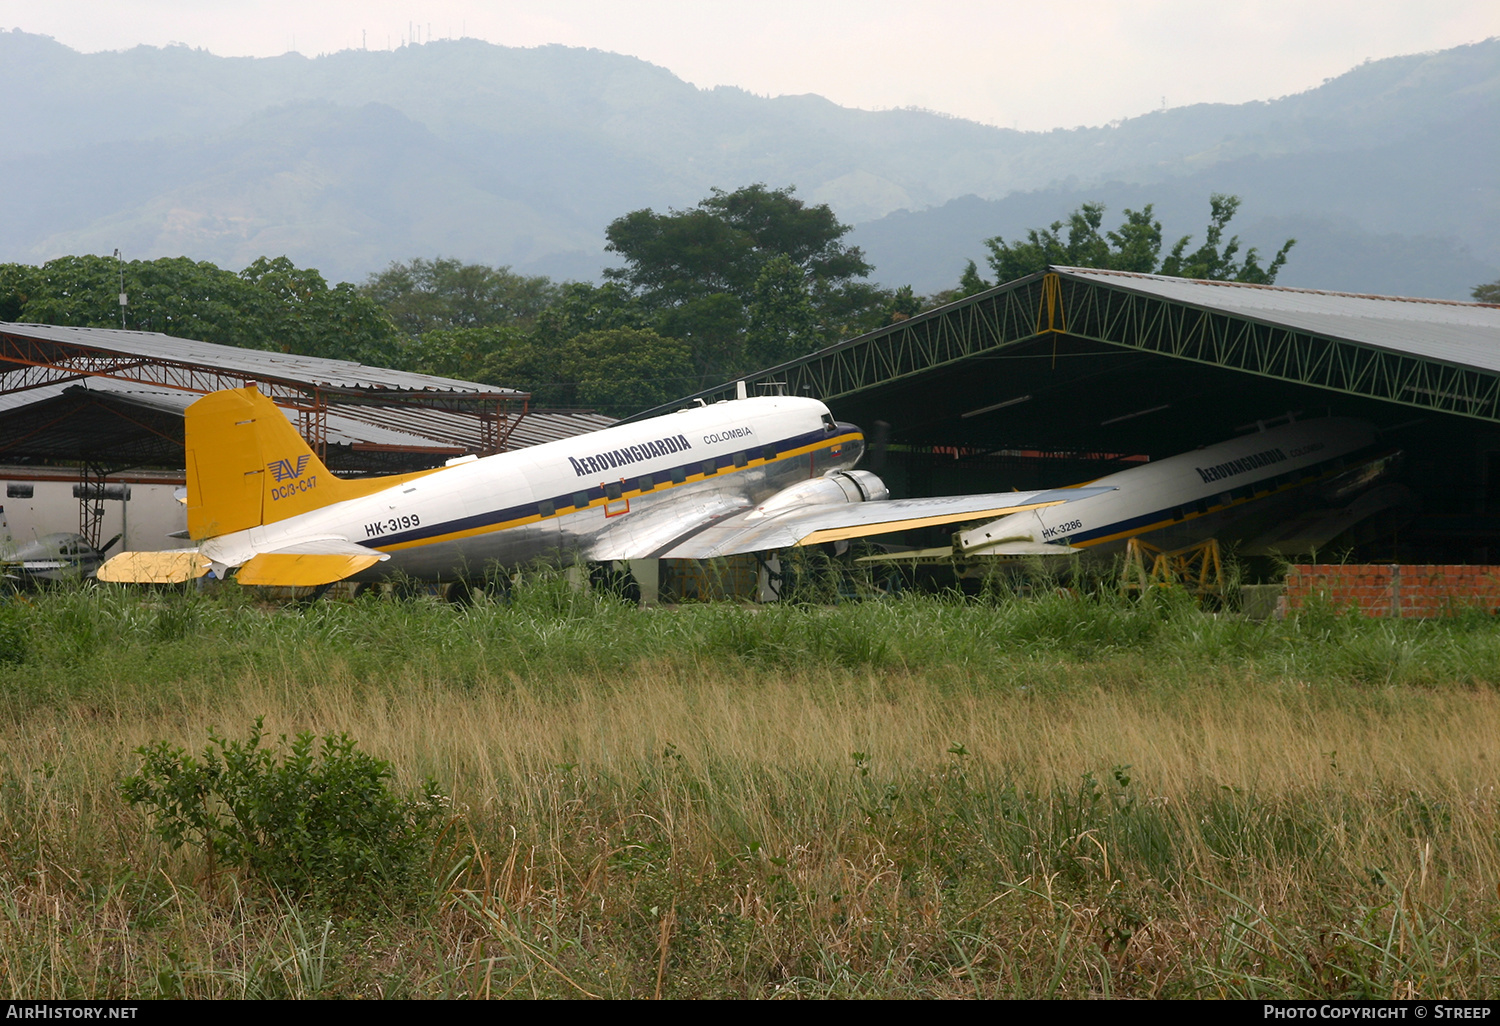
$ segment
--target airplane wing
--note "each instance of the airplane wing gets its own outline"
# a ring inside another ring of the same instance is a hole
[[[1374,488],[1345,508],[1309,511],[1280,524],[1244,545],[1241,551],[1248,555],[1296,555],[1315,551],[1328,545],[1345,532],[1378,513],[1397,507],[1411,507],[1414,501],[1410,490],[1404,485],[1393,483]]]
[[[918,499],[884,500],[853,503],[822,503],[762,513],[749,505],[705,512],[704,516],[686,524],[679,520],[671,538],[653,538],[654,547],[613,555],[590,553],[596,558],[647,558],[700,559],[815,544],[883,534],[922,527],[986,519],[1083,498],[1110,490],[1106,488],[1076,488]]]

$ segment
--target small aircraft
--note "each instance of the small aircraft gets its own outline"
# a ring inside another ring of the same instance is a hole
[[[489,565],[513,566],[549,556],[572,562],[675,558],[697,559],[831,542],[933,525],[970,522],[1087,498],[1103,487],[893,500],[876,474],[852,469],[866,447],[859,428],[836,421],[822,402],[800,397],[739,398],[490,457],[463,456],[435,470],[364,479],[334,477],[274,404],[252,386],[209,393],[186,410],[187,518],[191,550],[120,553],[99,569],[101,581],[179,583],[210,573],[253,585],[318,586],[342,580],[367,581],[398,574],[417,580],[454,580],[482,574]]]
[[[50,582],[92,578],[106,557],[102,554],[120,540],[118,535],[98,550],[81,535],[70,533],[51,533],[24,543],[11,543],[0,546],[0,575],[10,586],[24,588]]]
[[[1060,508],[1024,510],[954,534],[952,547],[897,554],[891,558],[1048,555],[1084,551],[1101,554],[1123,550],[1131,538],[1143,538],[1162,550],[1179,549],[1211,538],[1232,536],[1246,541],[1240,552],[1249,555],[1293,555],[1323,547],[1354,525],[1387,510],[1411,507],[1413,499],[1405,486],[1384,481],[1399,464],[1400,452],[1377,450],[1378,430],[1361,420],[1329,417],[1271,425],[1231,440],[1122,471],[1089,483],[1109,490]]]

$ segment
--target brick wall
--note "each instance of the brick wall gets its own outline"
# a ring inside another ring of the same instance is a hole
[[[1368,616],[1417,618],[1450,615],[1463,608],[1479,606],[1492,613],[1500,609],[1500,566],[1480,565],[1382,564],[1357,565],[1302,564],[1289,567],[1281,612],[1299,610],[1312,596],[1323,595],[1334,607],[1358,609]]]

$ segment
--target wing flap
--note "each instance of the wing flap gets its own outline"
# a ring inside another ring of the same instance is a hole
[[[798,541],[798,545],[810,545],[937,525],[952,523],[956,520],[967,520],[1002,516],[1060,504],[1063,499],[1017,506],[1007,506],[962,513],[945,512],[937,514],[878,521],[869,523],[815,530]]]
[[[943,563],[976,559],[1017,559],[1022,557],[1068,555],[1085,551],[1081,548],[1062,544],[1025,541],[1011,541],[997,544],[978,552],[956,553],[953,546],[921,549],[900,550],[863,556],[855,560],[860,564]]]
[[[130,551],[117,554],[99,567],[96,575],[99,580],[118,583],[179,584],[204,576],[209,570],[209,560],[194,549],[163,551]]]
[[[705,526],[701,525],[655,553],[643,553],[640,558],[678,558],[699,559],[807,545],[895,532],[921,527],[988,519],[1084,498],[1112,489],[1087,488],[956,496],[925,499],[886,500],[845,504],[818,504],[766,515],[754,510],[729,517]]]
[[[742,496],[728,495],[687,507],[667,506],[655,510],[647,508],[625,514],[592,541],[587,548],[588,558],[598,561],[661,558],[661,553],[715,525],[750,511],[752,507],[748,499]]]

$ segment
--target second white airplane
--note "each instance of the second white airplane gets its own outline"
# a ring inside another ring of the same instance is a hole
[[[953,535],[952,549],[927,550],[912,556],[1011,556],[1120,551],[1131,538],[1142,537],[1161,549],[1173,549],[1216,537],[1242,539],[1244,554],[1295,554],[1322,547],[1353,525],[1384,510],[1412,502],[1404,485],[1383,482],[1397,466],[1400,453],[1379,450],[1377,429],[1366,421],[1328,417],[1267,426],[1238,438],[1138,466],[1089,483],[1107,490],[1065,507],[1018,512]]]

